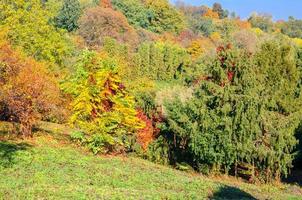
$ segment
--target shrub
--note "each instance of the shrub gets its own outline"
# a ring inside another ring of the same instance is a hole
[[[0,111],[5,113],[7,119],[21,124],[21,131],[24,137],[32,136],[32,126],[47,113],[56,107],[59,102],[59,91],[55,79],[46,69],[45,65],[37,62],[33,59],[23,57],[20,53],[15,51],[7,44],[1,44],[0,49],[0,65],[3,71],[0,75],[0,103],[2,108]]]

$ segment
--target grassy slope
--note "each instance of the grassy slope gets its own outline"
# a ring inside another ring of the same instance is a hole
[[[154,164],[147,161],[136,158],[112,157],[106,157],[94,156],[80,149],[76,149],[71,145],[64,144],[62,140],[58,140],[48,135],[41,134],[33,140],[20,142],[0,142],[0,199],[93,199],[205,199],[209,198],[220,199],[302,199],[302,194],[301,189],[296,186],[257,186],[240,182],[230,178],[224,179],[212,179],[201,176],[178,171],[170,168]]]

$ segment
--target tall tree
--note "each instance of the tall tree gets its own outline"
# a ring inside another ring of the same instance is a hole
[[[44,8],[40,0],[30,0],[26,1],[22,0],[8,1],[4,0],[0,0],[0,25],[1,29],[8,29],[8,38],[12,45],[21,47],[27,55],[32,56],[38,60],[45,60],[53,63],[62,65],[64,58],[70,54],[72,45],[62,30],[58,30],[53,26],[49,22],[53,15]]]
[[[120,12],[114,10],[110,8],[106,8],[99,6],[90,8],[85,11],[79,22],[80,26],[79,30],[79,34],[83,37],[88,45],[95,48],[99,47],[103,44],[105,37],[111,37],[115,39],[119,42],[125,42],[131,44],[136,44],[138,39],[137,34],[134,28],[130,26],[125,16]]]
[[[74,126],[80,129],[85,136],[84,141],[94,153],[113,151],[118,152],[123,151],[128,148],[130,144],[128,139],[135,136],[137,131],[145,126],[137,116],[134,99],[126,90],[119,77],[117,62],[105,55],[99,55],[94,52],[84,51],[81,55],[75,67],[75,71],[63,85],[63,88],[66,93],[71,94],[73,98],[72,104],[72,114],[70,118],[70,123]]]
[[[228,12],[228,11],[223,9],[221,5],[222,4],[216,3],[214,3],[213,6],[212,10],[217,13],[218,13],[220,19],[222,19],[227,18],[229,13]]]
[[[232,49],[231,45],[217,48],[217,58],[209,65],[204,67],[202,77],[197,85],[193,98],[185,102],[179,100],[166,102],[167,116],[162,135],[170,146],[170,158],[175,162],[187,161],[203,172],[213,172],[222,171],[227,173],[231,170],[236,174],[240,173],[241,166],[246,169],[245,174],[250,174],[251,178],[269,182],[274,179],[280,179],[282,174],[286,175],[291,167],[294,156],[293,151],[297,141],[293,135],[300,122],[301,111],[301,96],[297,96],[297,86],[299,82],[299,73],[295,61],[295,50],[284,42],[280,44],[270,41],[263,44],[260,50],[253,56],[245,52]]]
[[[149,18],[150,22],[151,30],[158,33],[167,32],[171,32],[178,33],[185,27],[183,15],[180,12],[170,5],[170,3],[166,0],[159,0],[155,1],[151,0],[145,0],[145,4],[152,14]]]

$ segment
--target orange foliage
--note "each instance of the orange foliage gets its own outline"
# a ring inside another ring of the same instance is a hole
[[[20,123],[23,136],[31,136],[32,125],[46,113],[50,111],[59,101],[59,90],[54,79],[47,71],[44,65],[31,58],[25,58],[19,53],[15,51],[6,43],[2,43],[0,46],[0,66],[2,72],[0,76],[0,89],[1,93],[0,98],[0,103],[5,109],[5,115],[10,121],[14,121]]]
[[[111,37],[115,39],[119,42],[127,43],[135,45],[138,41],[138,36],[134,28],[130,26],[126,18],[121,12],[108,8],[98,6],[91,8],[87,9],[79,21],[79,33],[84,39],[89,46],[94,47],[98,47],[102,45],[105,37]]]
[[[144,151],[145,150],[146,150],[151,142],[156,139],[160,132],[160,129],[156,127],[159,122],[160,124],[163,120],[163,116],[162,113],[153,113],[151,119],[147,117],[141,109],[138,109],[137,112],[137,116],[140,120],[144,122],[146,126],[142,129],[139,130],[137,134],[137,142],[140,144]]]
[[[175,44],[176,42],[177,44],[177,39],[173,33],[167,32],[162,33],[159,37],[158,40],[162,42],[166,42],[167,41]]]
[[[180,33],[177,38],[178,43],[185,47],[189,46],[192,41],[198,38],[198,36],[197,35],[193,33],[193,31],[186,29],[181,32]]]
[[[218,13],[213,11],[213,10],[209,8],[208,7],[206,11],[203,15],[203,17],[206,17],[214,19],[219,19],[219,14]]]
[[[252,28],[252,27],[250,23],[251,22],[245,21],[243,21],[238,18],[238,19],[235,20],[236,25],[240,28],[238,29],[248,29]]]
[[[152,120],[147,117],[143,112],[142,110],[138,110],[137,112],[137,116],[141,121],[145,122],[146,126],[142,129],[138,131],[137,136],[137,142],[141,145],[144,150],[146,150],[149,144],[155,139],[155,134],[154,136],[155,131],[153,125]]]
[[[112,5],[110,0],[100,0],[100,1],[99,5],[104,8],[112,8]]]

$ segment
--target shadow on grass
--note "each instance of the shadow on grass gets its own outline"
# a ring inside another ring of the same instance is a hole
[[[243,191],[238,188],[224,185],[217,191],[212,195],[208,197],[210,198],[208,199],[215,200],[251,200],[256,200],[256,198],[255,198],[249,194],[244,191]]]
[[[32,146],[26,143],[15,144],[7,142],[0,141],[0,167],[2,167],[7,168],[12,166],[17,163],[15,157],[17,153],[21,151],[25,151]]]

